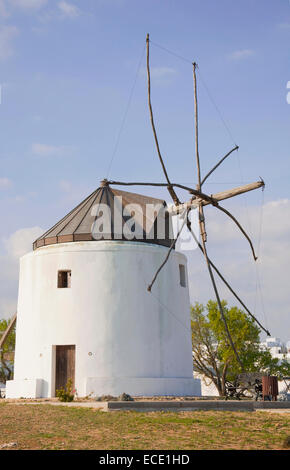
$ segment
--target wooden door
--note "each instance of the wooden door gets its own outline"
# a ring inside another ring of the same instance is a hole
[[[63,346],[56,346],[56,371],[55,390],[60,389],[61,387],[65,388],[69,379],[73,380],[72,381],[72,387],[74,390],[75,384],[75,345],[67,345]]]

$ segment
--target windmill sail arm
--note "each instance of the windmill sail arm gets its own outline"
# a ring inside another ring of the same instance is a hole
[[[223,308],[217,286],[215,280],[211,265],[210,265],[207,253],[206,243],[207,237],[206,238],[205,222],[203,208],[203,201],[199,200],[198,204],[199,216],[199,225],[202,244],[202,248],[208,269],[209,274],[215,294],[218,306],[228,339],[234,353],[237,361],[240,365],[240,366],[243,371],[243,364],[236,349],[231,335],[228,327],[226,318],[224,314]],[[197,90],[196,69],[197,65],[194,61],[193,66],[194,92],[194,103],[195,125],[195,148],[197,169],[197,173],[198,181],[197,188],[200,192],[202,187],[201,174],[199,153],[198,138],[198,111],[197,94]],[[188,218],[188,211],[187,213],[187,220]]]
[[[198,207],[201,200],[203,203],[203,205],[210,204],[217,202],[213,198],[213,196],[210,196],[198,190],[181,184],[175,183],[166,184],[166,183],[142,182],[124,182],[108,180],[104,180],[107,185],[133,186],[141,186],[164,187],[168,189],[176,187],[187,191],[191,194],[196,198],[193,203],[177,204],[175,203],[179,211],[175,213],[183,212],[186,209],[192,205],[192,207]],[[191,197],[191,202],[193,199]]]
[[[270,332],[267,330],[251,312],[245,304],[231,286],[221,273],[214,263],[212,261],[209,257],[208,259],[211,266],[219,277],[223,282],[238,301],[247,312],[255,321],[268,336],[271,336]],[[190,221],[188,221],[188,228],[192,235],[199,248],[202,252],[203,254],[203,249],[191,227]]]
[[[265,184],[263,180],[259,180],[261,181],[250,183],[245,185],[221,192],[212,195],[212,198],[218,201],[224,200],[244,193],[260,188],[265,186]]]
[[[227,215],[231,218],[240,230],[248,241],[251,248],[251,249],[255,262],[258,258],[254,249],[253,244],[249,236],[243,228],[237,219],[227,210],[219,205],[217,205],[218,208]]]
[[[230,332],[228,327],[227,320],[225,316],[220,296],[218,290],[217,286],[209,259],[207,252],[206,243],[203,237],[201,237],[202,243],[201,248],[204,255],[212,284],[215,294],[218,306],[225,329],[228,339],[237,361],[243,372],[244,367],[242,362],[240,358],[234,343]],[[201,221],[199,221],[201,235],[202,233]]]
[[[263,180],[245,185],[221,192],[209,196],[202,192],[181,184],[173,183],[169,185],[165,183],[143,182],[127,182],[113,181],[111,180],[106,182],[110,185],[129,186],[141,186],[164,187],[176,187],[187,191],[194,195],[196,199],[192,199],[187,202],[182,204],[178,204],[168,209],[171,215],[176,215],[183,212],[186,208],[196,209],[199,205],[201,201],[203,205],[213,204],[220,201],[260,188],[266,186]]]
[[[147,71],[148,93],[148,102],[151,124],[153,133],[156,147],[158,155],[163,171],[163,172],[168,184],[168,190],[171,196],[175,203],[175,204],[179,204],[180,202],[177,195],[174,190],[170,182],[168,174],[162,157],[159,144],[156,130],[154,120],[151,99],[151,79],[150,75],[149,52],[149,35],[148,33],[146,38],[147,60]]]
[[[0,340],[0,350],[1,350],[10,333],[16,322],[17,317],[17,313],[15,313],[15,314],[12,318],[7,328],[4,332]]]
[[[195,197],[188,202],[183,204],[178,204],[168,208],[169,215],[176,215],[191,209],[206,205],[211,204],[221,211],[227,214],[236,224],[249,242],[255,261],[257,258],[250,238],[235,217],[227,210],[219,205],[218,201],[232,197],[264,186],[263,180],[258,182],[252,183],[236,188],[209,196],[202,192],[179,184],[172,183],[170,186],[175,186],[188,191],[192,193]],[[109,181],[108,184],[113,185],[128,185],[161,186],[169,186],[163,183],[152,183],[128,182],[130,183],[123,182]]]
[[[183,204],[179,204],[171,211],[182,211],[189,206],[193,208],[197,208],[200,202],[198,199],[199,197],[204,205],[211,204],[214,201],[220,202],[219,201],[234,197],[241,194],[260,188],[266,186],[263,180],[245,185],[221,192],[214,194],[210,196],[200,191],[184,185],[176,183],[170,183],[169,185],[165,183],[145,182],[125,182],[109,180],[110,181],[105,180],[107,185],[134,186],[141,186],[164,187],[176,187],[184,190],[189,192],[197,198],[189,202]]]
[[[200,193],[197,191],[191,191],[197,196],[197,198],[183,204],[178,205],[169,209],[170,215],[177,215],[181,211],[189,207],[193,209],[197,208],[202,201],[202,205],[214,204],[214,203],[251,191],[265,186],[265,182],[261,180],[261,181],[250,183],[249,184],[234,188],[208,196],[204,195],[204,193]],[[182,187],[181,189],[191,190],[190,188]],[[183,185],[175,185],[180,187]]]
[[[246,311],[260,327],[268,336],[271,336],[271,334],[259,321],[251,312],[245,304],[234,290],[226,280],[215,265],[210,261],[212,267],[220,278],[228,288],[230,291],[242,306]]]
[[[202,180],[201,183],[202,186],[206,180],[221,164],[227,157],[231,155],[232,152],[239,149],[239,145],[238,147],[237,145],[232,149],[224,156],[223,157],[207,174]]]

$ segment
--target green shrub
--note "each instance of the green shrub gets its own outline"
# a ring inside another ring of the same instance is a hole
[[[76,392],[75,390],[72,390],[72,381],[73,380],[69,379],[65,388],[64,387],[60,387],[62,388],[56,390],[56,395],[61,402],[71,402],[74,400],[74,396]]]

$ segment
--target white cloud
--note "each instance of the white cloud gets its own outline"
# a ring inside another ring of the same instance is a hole
[[[3,177],[1,178],[0,176],[0,190],[4,190],[8,189],[12,186],[12,182],[9,178]]]
[[[22,203],[27,199],[26,196],[22,195],[17,195],[10,199],[12,202],[17,203],[17,204]]]
[[[4,25],[0,27],[0,60],[3,60],[7,58],[12,55],[14,51],[13,50],[12,42],[15,37],[18,33],[18,29],[14,26],[13,26]]]
[[[238,61],[241,60],[246,59],[255,55],[255,53],[253,50],[249,49],[242,49],[244,50],[239,50],[235,51],[228,55],[229,59]]]
[[[62,197],[59,202],[66,208],[71,206],[72,207],[77,204],[85,198],[88,194],[88,189],[87,184],[77,183],[66,180],[62,179],[64,180],[59,181],[59,188],[62,193]]]
[[[9,0],[9,2],[11,5],[11,6],[25,10],[37,10],[41,8],[47,4],[47,0]]]
[[[38,114],[34,114],[32,117],[32,119],[36,122],[40,122],[44,119],[43,118],[42,116]]]
[[[68,192],[72,191],[73,187],[72,183],[66,180],[61,180],[59,183],[59,185],[60,189],[64,192]]]
[[[9,16],[9,14],[7,10],[6,5],[4,0],[0,0],[0,17],[5,18]]]
[[[154,66],[150,68],[150,73],[151,79],[158,83],[161,82],[168,82],[172,80],[176,75],[177,73],[175,69],[170,67],[165,66],[155,67]],[[142,68],[140,72],[142,76],[147,76],[147,72],[146,68]]]
[[[62,15],[66,17],[73,18],[74,18],[80,15],[80,9],[76,6],[71,4],[64,0],[58,3],[58,7],[61,12]]]
[[[159,79],[170,77],[176,75],[176,70],[170,67],[152,67],[151,70],[151,74],[152,78]]]
[[[39,10],[47,4],[48,0],[0,0],[0,18],[8,18],[11,14],[13,9],[14,10],[21,10],[25,12],[31,12]]]
[[[73,151],[73,147],[67,146],[55,146],[38,143],[33,143],[32,146],[32,153],[35,155],[42,157],[60,157],[65,156],[72,152]]]
[[[290,217],[286,216],[287,213],[290,214],[290,199],[282,199],[280,200],[272,201],[265,204],[262,210],[263,228],[263,238],[270,239],[270,240],[274,237],[278,240],[290,234]],[[242,237],[241,233],[231,219],[230,219],[224,214],[216,212],[214,216],[209,215],[207,226],[208,225],[211,236],[215,243],[225,243],[238,240]],[[258,234],[261,215],[261,208],[254,206],[249,208],[241,207],[233,208],[232,212],[249,234]],[[221,205],[226,205],[226,203]]]
[[[14,259],[18,259],[25,254],[32,250],[32,244],[38,237],[44,233],[44,230],[39,227],[32,227],[30,228],[26,228],[20,229],[15,232],[4,242],[8,256]]]
[[[278,24],[279,29],[286,30],[290,30],[290,22],[286,23],[282,23]]]
[[[17,306],[17,301],[16,297],[14,298],[3,298],[3,296],[0,300],[0,319],[8,319],[12,317],[16,312]]]
[[[31,227],[29,228],[25,228],[18,230],[9,236],[8,239],[3,240],[4,252],[0,253],[0,263],[1,267],[0,274],[0,319],[5,318],[10,318],[15,313],[17,304],[18,279],[19,275],[19,257],[32,250],[32,243],[45,231],[39,227]]]

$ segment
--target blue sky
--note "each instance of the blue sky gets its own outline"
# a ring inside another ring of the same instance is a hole
[[[200,151],[203,173],[237,143],[240,147],[209,180],[204,189],[211,193],[263,177],[266,183],[264,201],[268,217],[265,223],[265,265],[261,260],[260,273],[266,279],[263,287],[265,298],[257,301],[256,276],[244,267],[236,283],[260,315],[259,302],[267,306],[269,323],[275,323],[274,333],[288,340],[290,333],[288,281],[281,287],[280,277],[284,279],[287,271],[279,268],[287,259],[289,248],[289,227],[286,222],[289,215],[289,145],[290,105],[286,102],[287,84],[290,79],[289,54],[290,26],[290,4],[288,0],[218,0],[149,0],[145,1],[121,0],[0,0],[0,79],[2,94],[0,109],[1,134],[0,151],[0,206],[2,221],[0,231],[2,262],[0,314],[7,316],[15,304],[17,285],[15,238],[19,230],[26,241],[38,233],[36,228],[47,229],[95,188],[108,171],[140,59],[142,58],[130,105],[108,177],[122,180],[164,181],[156,153],[148,114],[144,46],[147,31],[152,41],[189,60],[182,60],[151,44],[152,100],[161,148],[170,176],[180,183],[195,184],[197,179],[194,162],[192,60],[198,61],[201,76],[230,130],[230,136],[198,75],[200,122]],[[213,256],[220,260],[231,277],[235,277],[239,261],[243,265],[245,254],[229,228],[227,245],[218,236],[210,240]],[[259,241],[260,220],[262,195],[260,191],[228,203],[241,216],[255,241]],[[200,260],[189,265],[192,299],[205,300],[213,295],[204,277],[204,287],[195,287],[202,276]],[[209,208],[209,226],[214,230],[218,222],[213,211]],[[277,282],[276,295],[269,294],[271,282],[274,271]],[[279,321],[274,320],[274,309],[279,308]],[[276,251],[278,246],[284,248],[284,256]],[[278,226],[274,232],[272,221],[277,219]],[[161,197],[162,192],[155,190],[150,193]],[[234,255],[237,264],[231,265]],[[222,223],[219,233],[226,228]]]

